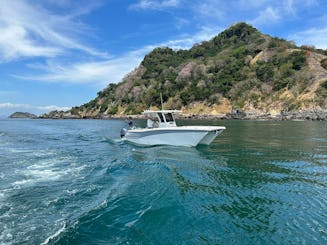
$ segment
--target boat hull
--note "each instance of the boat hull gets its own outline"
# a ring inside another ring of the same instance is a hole
[[[204,144],[208,145],[221,133],[225,130],[225,127],[211,126],[183,126],[179,127],[158,128],[148,129],[138,129],[128,130],[126,134],[122,139],[136,144],[145,145],[163,145],[186,146],[195,146],[199,144]]]

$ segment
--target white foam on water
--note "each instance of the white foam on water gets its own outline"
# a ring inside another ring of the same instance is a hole
[[[46,149],[42,150],[34,151],[32,153],[33,156],[37,157],[52,156],[58,154],[53,150]]]
[[[136,224],[138,220],[139,219],[134,219],[136,220],[132,220],[131,222],[125,224],[126,227],[131,228],[133,226],[135,225],[133,224]]]
[[[13,244],[12,242],[13,238],[13,234],[10,232],[12,232],[10,228],[9,230],[6,224],[4,224],[3,229],[3,231],[1,231],[0,236],[0,244],[2,245]]]
[[[15,181],[13,184],[13,185],[17,187],[18,186],[30,185],[33,184],[46,181],[54,181],[60,179],[63,175],[62,173],[56,172],[50,169],[46,170],[31,170],[25,173],[25,176],[27,179]]]
[[[25,157],[51,157],[57,154],[57,152],[53,150],[47,149],[38,149],[38,150],[27,148],[18,148],[14,145],[11,147],[7,147],[6,150],[8,152],[16,154],[23,154],[27,156]]]
[[[101,203],[97,204],[99,205],[95,207],[95,209],[99,209],[106,208],[108,206],[108,202],[106,198],[105,201],[104,199]]]
[[[19,153],[21,154],[22,153],[28,153],[33,152],[29,149],[23,149],[11,148],[7,148],[7,152],[8,151],[12,153],[16,153],[14,154]]]
[[[79,190],[77,189],[73,189],[71,190],[66,190],[65,192],[70,195],[74,195],[74,194],[78,193]]]
[[[62,233],[66,230],[66,224],[64,223],[62,227],[57,231],[54,234],[50,235],[48,238],[47,237],[45,241],[41,243],[41,245],[45,245],[47,244],[52,240],[56,238]]]
[[[64,171],[57,171],[54,169],[49,169],[41,168],[37,167],[36,169],[31,169],[23,170],[21,171],[25,177],[25,179],[15,181],[13,184],[15,186],[22,186],[29,185],[45,181],[54,181],[59,179],[65,174]]]
[[[75,176],[79,175],[82,170],[87,166],[83,165],[79,165],[73,157],[67,156],[61,156],[56,158],[44,159],[38,159],[35,163],[24,168],[18,170],[18,174],[25,176],[19,180],[15,181],[12,185],[19,188],[19,187],[27,185],[32,185],[36,183],[43,182],[56,181],[68,175]],[[25,165],[29,162],[25,161]]]
[[[151,210],[152,206],[149,206],[148,208],[137,211],[136,214],[138,217],[131,221],[125,224],[126,227],[130,228],[136,224],[147,211]]]
[[[33,183],[33,180],[31,179],[27,179],[25,180],[15,181],[13,184],[13,186],[18,187],[16,186],[21,186],[26,185],[30,183]]]
[[[0,200],[3,200],[7,195],[7,193],[12,191],[12,189],[8,186],[10,188],[4,188],[0,190]]]

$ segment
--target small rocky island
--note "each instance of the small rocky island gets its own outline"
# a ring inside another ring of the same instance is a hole
[[[27,118],[34,119],[38,117],[34,114],[26,112],[16,112],[12,114],[8,117],[11,118]]]

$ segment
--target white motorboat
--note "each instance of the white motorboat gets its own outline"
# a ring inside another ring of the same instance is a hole
[[[177,110],[161,110],[155,111],[147,110],[141,113],[148,117],[147,126],[146,128],[139,128],[131,127],[128,129],[123,128],[121,131],[121,139],[137,144],[144,145],[163,145],[186,146],[196,146],[199,144],[209,145],[214,139],[226,129],[224,126],[177,126],[174,115],[174,114],[182,112]]]

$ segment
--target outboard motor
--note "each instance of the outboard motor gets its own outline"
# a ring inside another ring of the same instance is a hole
[[[126,135],[127,131],[127,129],[126,128],[122,128],[120,131],[120,137],[122,138]]]

